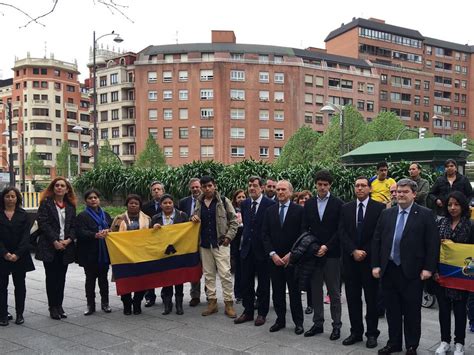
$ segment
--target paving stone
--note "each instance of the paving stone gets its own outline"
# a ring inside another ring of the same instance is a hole
[[[7,340],[0,339],[0,354],[4,354],[9,352],[18,351],[25,348],[21,346],[21,345],[7,341]]]

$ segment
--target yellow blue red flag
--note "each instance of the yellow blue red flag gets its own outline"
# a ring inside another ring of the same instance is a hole
[[[155,288],[180,284],[187,282],[196,282],[201,279],[202,271],[198,249],[199,231],[199,224],[188,222],[164,226],[158,230],[148,229],[109,233],[106,239],[107,246],[111,262],[113,276],[115,280],[118,295]]]
[[[468,244],[456,243],[449,241],[444,241],[441,245],[440,253],[439,272],[439,278],[438,282],[445,287],[474,292],[474,244]]]

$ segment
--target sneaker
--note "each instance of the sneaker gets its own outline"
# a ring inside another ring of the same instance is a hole
[[[446,355],[446,354],[450,349],[450,345],[446,342],[442,341],[437,349],[436,348],[435,354],[440,355]]]
[[[455,344],[455,349],[453,353],[453,355],[464,355],[464,346],[462,344],[458,343]]]
[[[326,295],[324,298],[324,304],[330,304],[330,299],[329,295]]]

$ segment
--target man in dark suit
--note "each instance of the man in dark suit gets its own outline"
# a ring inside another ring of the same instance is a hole
[[[147,202],[142,205],[142,211],[151,218],[155,215],[162,212],[160,201],[161,196],[165,193],[164,185],[158,181],[153,181],[150,185],[150,190],[152,198],[151,200]],[[145,307],[151,307],[155,304],[156,300],[156,296],[155,289],[148,289],[145,294]]]
[[[306,338],[323,332],[324,316],[323,291],[323,283],[325,283],[330,297],[330,309],[333,329],[329,340],[336,340],[340,338],[340,329],[342,325],[341,319],[340,260],[341,254],[338,233],[339,218],[343,201],[331,194],[330,190],[333,179],[329,171],[325,170],[321,170],[316,173],[315,180],[317,195],[306,201],[304,208],[303,230],[311,233],[318,237],[322,245],[316,255],[318,258],[324,258],[323,262],[318,263],[313,273],[311,281],[311,287],[314,311],[313,318],[313,326],[305,334]]]
[[[356,200],[344,204],[341,210],[339,229],[340,240],[342,247],[346,294],[351,328],[351,334],[343,341],[343,345],[351,345],[362,340],[364,329],[363,321],[362,290],[364,291],[366,306],[367,340],[366,344],[367,348],[375,348],[377,344],[377,338],[380,333],[378,329],[377,298],[378,280],[373,277],[370,260],[371,245],[376,225],[382,211],[386,208],[385,204],[370,199],[371,188],[367,177],[358,177],[355,182],[355,190]]]
[[[437,226],[430,210],[414,203],[416,195],[417,185],[412,179],[401,179],[397,184],[397,196],[398,206],[382,211],[374,235],[372,249],[372,273],[375,278],[381,278],[384,301],[385,301],[389,334],[389,339],[386,346],[378,351],[379,355],[402,351],[402,326],[404,331],[405,343],[408,355],[416,354],[421,334],[421,306],[423,285],[422,281],[430,278],[437,267],[440,243]]]
[[[201,193],[201,186],[199,178],[191,178],[188,185],[191,195],[180,200],[178,205],[178,209],[183,212],[185,212],[188,216],[192,216],[194,212],[194,209],[197,199]],[[201,283],[199,281],[195,283],[191,283],[190,294],[191,299],[189,303],[190,307],[194,307],[200,304]]]
[[[257,292],[259,296],[258,309],[258,315],[254,323],[256,327],[264,324],[269,310],[270,294],[270,264],[268,256],[264,249],[262,235],[262,225],[266,209],[276,203],[262,194],[263,190],[263,180],[259,177],[254,176],[249,178],[248,183],[248,190],[250,198],[244,200],[241,204],[241,213],[243,225],[243,230],[240,254],[241,260],[241,285],[243,300],[244,311],[242,315],[233,321],[238,324],[254,320],[255,282],[255,276],[257,276],[258,282]]]
[[[304,332],[303,323],[304,319],[301,298],[301,294],[296,281],[294,267],[289,266],[290,254],[291,247],[300,235],[301,227],[303,216],[303,207],[290,201],[293,192],[293,188],[290,181],[282,180],[277,183],[276,187],[278,203],[268,207],[265,213],[262,230],[265,251],[271,259],[270,273],[272,285],[272,293],[273,304],[277,317],[276,321],[270,328],[270,332],[274,332],[278,331],[286,326],[286,285],[288,285],[291,312],[293,320],[295,324],[295,332],[298,336]]]

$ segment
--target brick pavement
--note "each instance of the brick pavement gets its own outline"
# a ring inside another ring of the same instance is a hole
[[[355,355],[376,353],[376,350],[369,350],[361,343],[347,347],[342,345],[342,340],[349,335],[349,324],[346,304],[343,305],[343,324],[340,341],[329,341],[330,325],[329,306],[325,306],[326,316],[325,333],[311,338],[294,335],[290,314],[287,315],[287,328],[276,333],[270,333],[268,330],[275,320],[275,312],[271,309],[265,325],[257,328],[251,323],[236,325],[224,315],[222,297],[219,301],[220,310],[217,314],[207,317],[200,316],[205,304],[192,308],[188,307],[189,295],[189,285],[185,285],[185,299],[184,316],[179,316],[174,313],[167,316],[161,315],[162,309],[161,302],[153,307],[144,309],[141,315],[123,316],[120,298],[115,294],[114,283],[110,284],[110,302],[114,312],[107,314],[100,311],[88,317],[82,315],[86,305],[84,290],[84,270],[75,264],[70,266],[67,277],[64,307],[69,316],[66,320],[57,321],[49,318],[44,280],[44,272],[42,264],[35,261],[37,270],[27,274],[27,298],[24,325],[18,326],[13,323],[0,329],[0,354],[156,354],[160,353],[253,354],[294,354],[305,353],[328,354],[348,354]],[[422,310],[422,337],[419,349],[420,354],[433,354],[439,342],[439,328],[437,318],[437,308]],[[379,349],[387,341],[387,326],[384,318],[380,323]],[[474,335],[468,331],[466,341],[466,354],[474,354]],[[305,330],[311,326],[311,315],[305,315]],[[13,286],[10,286],[9,301],[13,304]],[[243,308],[237,304],[236,311],[240,314]],[[222,296],[219,289],[218,296]]]

